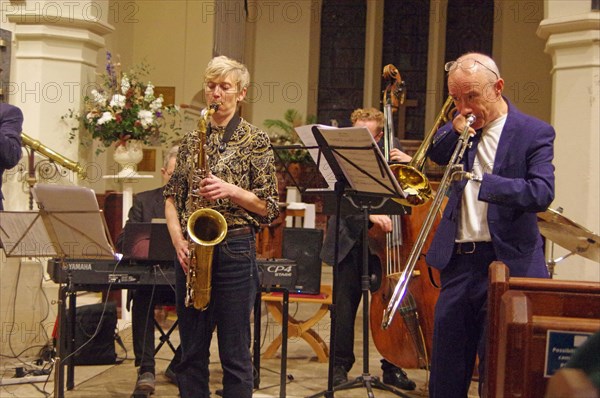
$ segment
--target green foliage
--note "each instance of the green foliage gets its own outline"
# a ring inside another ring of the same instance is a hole
[[[82,114],[70,108],[61,118],[66,121],[70,119],[78,121],[77,125],[71,128],[69,140],[74,140],[80,132],[80,125],[95,139],[101,142],[103,146],[107,147],[114,143],[120,145],[131,139],[141,140],[145,143],[154,145],[167,143],[168,139],[167,127],[177,136],[179,135],[181,119],[179,108],[175,106],[164,106],[162,94],[156,97],[154,93],[154,85],[149,81],[142,80],[149,74],[149,65],[145,62],[135,66],[126,72],[121,72],[121,63],[112,61],[111,54],[107,52],[106,72],[100,75],[100,83],[84,97],[84,108]]]
[[[304,122],[302,116],[297,110],[292,109],[288,109],[284,114],[283,120],[277,119],[266,119],[264,122],[268,134],[274,147],[282,146],[303,145],[294,128],[306,124],[314,124],[316,121],[316,116],[312,115],[307,117]],[[310,160],[310,155],[307,150],[301,149],[289,149],[277,151],[280,158],[287,162],[303,162]]]

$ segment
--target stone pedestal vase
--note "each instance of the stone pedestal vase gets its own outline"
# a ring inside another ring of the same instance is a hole
[[[142,141],[129,139],[123,144],[116,147],[113,155],[114,161],[120,165],[120,170],[118,174],[122,178],[133,177],[137,172],[137,164],[141,162],[143,158],[143,145]]]

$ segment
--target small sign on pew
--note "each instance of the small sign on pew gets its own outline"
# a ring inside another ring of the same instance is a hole
[[[548,330],[547,332],[546,345],[546,354],[544,372],[544,377],[549,378],[558,370],[563,367],[571,358],[576,349],[584,343],[593,333],[568,331]]]

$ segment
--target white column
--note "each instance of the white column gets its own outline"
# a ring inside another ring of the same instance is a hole
[[[599,136],[600,132],[600,13],[591,12],[591,1],[554,1],[546,0],[546,18],[541,22],[537,34],[547,40],[545,51],[552,56],[553,63],[552,78],[553,84],[552,123],[557,133],[555,144],[556,188],[556,196],[551,208],[562,207],[564,216],[597,234],[600,233],[600,208],[598,201],[600,190]],[[600,269],[599,264],[579,256],[572,256],[556,265],[556,279],[600,280]],[[555,245],[553,258],[563,255],[568,252]]]
[[[69,128],[60,118],[70,109],[80,110],[81,99],[85,94],[86,84],[96,82],[97,51],[105,45],[103,36],[115,30],[108,22],[108,3],[88,0],[76,1],[30,1],[9,2],[2,0],[0,4],[2,27],[13,32],[10,84],[5,88],[11,103],[22,109],[24,116],[24,132],[45,144],[50,145],[53,150],[73,160],[80,160],[81,156],[89,156],[89,161],[94,161],[92,153],[80,153],[79,140],[69,143]],[[21,181],[14,180],[3,187],[7,197],[5,208],[12,210],[25,210],[27,206],[27,193],[23,191]]]

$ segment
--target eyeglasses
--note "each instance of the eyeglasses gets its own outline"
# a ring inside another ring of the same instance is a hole
[[[486,69],[491,72],[495,75],[496,79],[499,79],[499,75],[493,70],[482,63],[472,58],[467,58],[460,61],[451,61],[446,63],[444,67],[445,71],[449,73],[455,70],[459,67],[462,69],[472,69],[478,64],[482,66]]]
[[[205,90],[208,92],[214,92],[218,89],[220,89],[223,93],[232,94],[230,93],[235,93],[237,92],[237,88],[235,85],[231,85],[231,83],[225,82],[220,83],[210,82],[206,82],[205,85]]]

